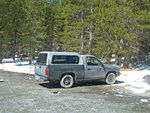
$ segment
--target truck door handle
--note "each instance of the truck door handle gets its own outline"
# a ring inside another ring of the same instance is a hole
[[[91,70],[89,67],[87,70]]]

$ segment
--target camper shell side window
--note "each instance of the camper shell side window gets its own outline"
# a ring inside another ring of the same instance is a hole
[[[60,55],[54,55],[52,59],[52,64],[79,64],[79,57],[78,56],[74,56]]]

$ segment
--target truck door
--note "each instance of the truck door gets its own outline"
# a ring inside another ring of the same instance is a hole
[[[45,76],[45,72],[47,67],[46,63],[47,65],[47,58],[48,54],[46,53],[40,53],[38,57],[37,62],[35,66],[35,74],[43,76]]]
[[[100,79],[105,77],[105,71],[103,67],[103,65],[96,57],[92,56],[86,56],[86,57],[85,61],[86,59],[85,64],[86,65],[85,72],[85,79],[94,79],[92,80],[96,79]]]

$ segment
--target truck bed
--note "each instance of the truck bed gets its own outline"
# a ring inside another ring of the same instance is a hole
[[[74,73],[76,75],[76,79],[81,80],[83,80],[85,77],[85,72],[84,65],[73,64],[69,65],[68,63],[68,65],[64,64],[65,65],[61,64],[62,65],[58,64],[53,65],[55,64],[51,65],[48,66],[49,70],[49,74],[48,79],[52,79],[56,80],[60,79],[60,76],[65,73]]]

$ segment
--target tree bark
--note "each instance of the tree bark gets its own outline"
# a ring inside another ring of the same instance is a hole
[[[128,52],[126,53],[123,66],[125,68],[129,68],[131,66],[129,66],[131,58],[131,49],[130,45],[131,47],[131,42],[129,41],[128,40],[127,45],[126,47]]]
[[[3,51],[0,51],[0,64],[2,62],[3,56]],[[3,46],[2,48],[2,43],[0,43],[0,50],[2,50]]]
[[[53,46],[54,34],[54,17],[52,20],[52,26],[51,31],[52,29],[51,35],[50,48],[51,52],[53,50]],[[54,49],[55,49],[55,48],[54,47]]]
[[[80,54],[84,54],[84,27],[82,25],[81,36],[81,47]],[[84,13],[82,9],[81,16],[81,22],[84,23]],[[82,5],[84,5],[84,1],[82,1]]]
[[[16,37],[15,37],[15,39],[13,40],[13,60],[15,60],[15,55],[16,55],[16,44],[18,43],[16,42]],[[15,35],[16,36],[16,35]]]
[[[94,13],[93,10],[93,0],[92,0],[90,8],[90,12],[91,16],[90,21],[90,34],[89,43],[89,47],[88,54],[92,55],[90,54],[92,54],[92,50],[93,38],[93,17],[92,17]]]
[[[31,51],[29,54],[29,63],[31,66],[32,62],[33,56]]]

